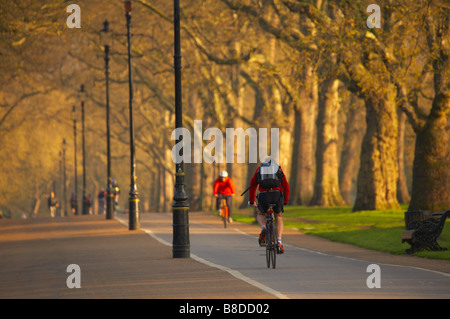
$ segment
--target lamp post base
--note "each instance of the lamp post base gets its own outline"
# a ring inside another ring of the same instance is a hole
[[[137,194],[130,194],[129,203],[129,230],[136,230],[140,229],[139,207],[139,200],[137,196]]]
[[[109,220],[114,218],[115,212],[115,203],[114,194],[109,188],[107,192],[106,205],[106,219]]]
[[[82,215],[89,215],[89,202],[87,197],[85,195],[83,198],[82,213]]]
[[[188,207],[178,207],[174,206],[173,209],[173,242],[172,246],[173,258],[190,258],[189,228],[188,211]]]

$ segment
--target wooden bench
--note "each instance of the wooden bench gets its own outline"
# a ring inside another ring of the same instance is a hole
[[[411,247],[405,250],[407,254],[412,254],[423,250],[440,251],[447,250],[447,248],[441,246],[436,242],[443,229],[447,217],[450,213],[450,211],[440,211],[430,214],[426,211],[423,212],[405,212],[405,218],[406,230],[401,235],[402,243],[407,242]],[[415,216],[416,216],[411,221],[411,216]]]

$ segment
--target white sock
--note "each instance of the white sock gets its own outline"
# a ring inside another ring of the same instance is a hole
[[[262,227],[261,225],[261,230],[267,229],[265,228],[267,227],[263,225]]]
[[[282,240],[281,242],[281,238],[277,238],[278,243],[280,243],[281,245]]]

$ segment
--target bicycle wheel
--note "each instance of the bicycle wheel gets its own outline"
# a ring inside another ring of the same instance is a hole
[[[222,200],[222,215],[224,226],[224,228],[227,228],[227,221],[228,217],[227,210],[226,200],[224,200],[226,199]]]
[[[269,224],[267,225],[266,238],[266,260],[267,268],[270,268],[272,255],[271,250],[272,250],[271,243],[271,239],[272,233],[271,228],[271,224]]]
[[[277,247],[275,231],[275,228],[272,223],[271,236],[271,242],[270,240],[271,251],[270,249],[272,268],[275,269],[276,267],[276,263]]]

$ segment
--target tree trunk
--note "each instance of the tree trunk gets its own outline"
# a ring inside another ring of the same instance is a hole
[[[158,171],[157,184],[155,195],[156,193],[155,200],[155,210],[157,213],[161,212],[162,192],[161,194],[162,186],[162,181],[163,169],[162,165],[159,165],[158,167]]]
[[[360,152],[362,132],[364,132],[365,127],[363,119],[364,115],[364,107],[359,104],[361,100],[357,99],[353,94],[350,100],[350,104],[346,120],[344,138],[339,169],[339,182],[341,195],[347,204],[352,204],[354,200],[354,187],[357,174],[356,168],[359,163],[356,155]]]
[[[404,156],[404,139],[405,133],[406,115],[399,109],[397,113],[398,117],[398,148],[397,152],[398,156],[398,169],[397,192],[397,198],[400,203],[408,203],[410,200],[410,196],[407,187],[405,171]]]
[[[304,86],[299,94],[302,104],[301,106],[297,106],[299,114],[296,109],[294,124],[293,160],[292,164],[291,175],[298,175],[290,180],[294,183],[292,195],[292,203],[299,205],[309,203],[313,195],[314,155],[315,119],[318,102],[318,88],[317,75],[311,66],[307,66],[302,79]],[[296,167],[297,172],[293,172]]]
[[[265,103],[261,89],[258,83],[254,82],[250,76],[244,72],[241,72],[242,76],[247,80],[253,89],[254,95],[254,110],[252,118],[252,122],[256,124],[257,120],[261,127],[267,123],[263,112],[264,107]],[[253,176],[258,166],[258,163],[249,163],[247,167],[246,189],[249,185],[248,184]],[[244,199],[239,207],[239,208],[243,208],[247,207],[248,199],[248,192],[244,195]]]
[[[433,82],[435,94],[430,113],[426,119],[424,127],[418,130],[415,147],[415,155],[413,165],[413,181],[411,199],[409,210],[450,210],[450,158],[449,135],[447,128],[450,110],[449,55],[450,50],[449,35],[450,10],[439,8],[439,14],[434,14],[433,21],[430,15],[426,21],[427,40],[429,49],[433,57],[432,63],[434,74]]]
[[[156,212],[156,208],[158,197],[157,193],[159,188],[159,168],[157,166],[153,167],[154,171],[152,173],[152,179],[148,182],[150,182],[149,189],[149,195],[150,201],[149,208],[149,212]]]
[[[333,206],[344,205],[344,201],[341,196],[339,188],[338,173],[338,159],[337,155],[338,133],[337,127],[338,121],[337,117],[340,106],[339,96],[338,91],[339,81],[334,79],[328,79],[323,82],[319,92],[319,109],[317,119],[317,135],[316,158],[316,174],[314,186],[314,195],[309,204],[319,206]]]
[[[200,165],[200,178],[199,197],[199,208],[198,206],[199,211],[203,211],[203,207],[204,207],[203,203],[205,195],[204,188],[206,176],[205,175],[204,164],[203,160],[202,163],[198,164]]]
[[[289,158],[289,153],[291,155],[292,139],[291,140],[293,122],[290,116],[284,112],[284,106],[282,99],[282,94],[278,85],[273,84],[269,87],[270,99],[270,105],[272,105],[273,116],[274,122],[272,119],[272,127],[276,127],[279,128],[279,163],[287,177],[290,172],[290,168],[291,158]],[[271,65],[275,65],[279,64],[279,59],[283,57],[283,53],[280,49],[279,41],[274,37],[270,37],[268,45],[269,52],[266,57]],[[268,2],[268,4],[269,12],[267,20],[271,22],[278,27],[280,26],[279,16],[274,11]]]
[[[299,188],[300,183],[300,175],[299,171],[300,163],[300,154],[299,152],[300,148],[299,144],[301,131],[300,129],[301,123],[301,113],[298,107],[294,105],[294,120],[293,141],[291,166],[289,182],[290,190],[290,203],[296,205],[302,205]]]
[[[413,165],[413,178],[411,200],[408,210],[429,210],[433,211],[450,209],[450,158],[449,135],[447,129],[447,118],[450,108],[450,100],[448,97],[436,96],[433,102],[433,108],[427,120],[424,128],[417,135],[415,146],[415,155]],[[439,109],[448,111],[438,112]],[[440,107],[434,104],[443,104]]]
[[[168,205],[168,200],[172,198],[168,196],[167,195],[167,179],[169,174],[164,170],[162,172],[162,181],[161,179],[162,185],[161,184],[162,194],[162,207],[161,205],[162,212],[167,212],[167,208],[169,204]]]
[[[197,132],[192,128],[190,141],[192,155],[191,162],[184,163],[185,179],[187,181],[191,181],[190,183],[186,183],[186,192],[189,198],[189,207],[190,211],[200,211],[202,206],[201,190],[202,184],[201,182],[203,177],[202,172],[202,163],[195,163],[194,159],[194,155],[196,151],[193,142],[197,137],[200,142],[201,150],[201,153],[203,149],[202,138],[204,132]],[[202,103],[196,92],[190,94],[188,99],[188,114],[194,119],[202,119],[203,117]],[[202,130],[205,129],[202,122]],[[203,156],[203,153],[200,154]]]
[[[379,98],[372,94],[365,98],[366,108],[366,121],[367,127],[363,142],[361,151],[360,166],[357,182],[357,194],[353,211],[399,208],[396,196],[397,190],[398,164],[397,166],[397,118],[395,96],[390,89],[384,98]]]
[[[35,197],[35,201],[33,209],[33,214],[36,218],[37,217],[39,210],[41,202],[41,198],[39,197]]]

